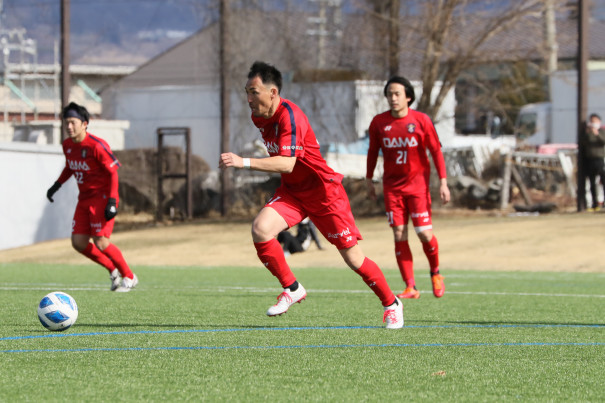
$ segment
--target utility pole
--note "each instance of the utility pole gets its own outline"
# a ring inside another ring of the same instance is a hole
[[[588,71],[587,66],[588,56],[589,29],[588,10],[588,0],[578,0],[578,38],[579,40],[578,45],[577,68],[578,73],[577,110],[577,132],[578,153],[577,172],[577,184],[578,188],[577,197],[577,211],[580,212],[586,210],[586,178],[584,162],[585,158],[580,142],[582,134],[585,129],[585,125],[587,112],[587,91]]]
[[[545,0],[545,14],[544,25],[546,42],[547,58],[547,68],[549,76],[558,69],[558,45],[556,37],[556,25],[554,0]]]
[[[220,0],[219,57],[220,80],[221,120],[221,153],[225,153],[230,151],[230,129],[229,125],[230,111],[230,102],[229,57],[230,53],[229,44],[229,0]],[[231,169],[223,169],[221,176],[221,215],[224,217],[229,213],[231,205],[232,183]]]
[[[70,0],[61,0],[61,79],[61,111],[60,115],[62,123],[61,126],[61,138],[65,139],[67,135],[63,123],[62,114],[63,108],[67,106],[69,102],[71,83],[71,79],[69,71],[70,61],[70,54],[69,50],[70,38]]]
[[[318,27],[307,29],[306,34],[310,36],[318,36],[318,58],[317,65],[318,69],[324,69],[326,66],[326,53],[328,44],[327,40],[333,38],[342,38],[342,32],[341,25],[342,21],[341,12],[342,0],[312,0],[310,1],[318,3],[319,13],[317,17],[311,17],[307,18],[307,22],[312,25],[316,25]]]
[[[390,0],[389,5],[389,44],[388,53],[389,75],[391,77],[399,74],[399,20],[400,0]]]

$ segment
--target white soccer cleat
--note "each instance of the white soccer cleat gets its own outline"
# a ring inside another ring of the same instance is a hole
[[[117,292],[128,292],[132,289],[138,284],[138,280],[137,276],[133,272],[133,279],[127,278],[129,277],[124,277],[122,280],[122,285],[115,290]]]
[[[289,289],[285,289],[277,298],[278,302],[274,305],[269,308],[266,314],[269,316],[275,316],[280,315],[287,312],[290,306],[296,303],[300,303],[306,298],[307,294],[305,289],[300,283],[298,289],[295,291],[290,291]]]
[[[120,274],[118,270],[114,268],[110,273],[111,286],[110,290],[112,291],[116,291],[116,289],[120,286],[121,280]]]
[[[383,323],[386,322],[386,329],[398,329],[404,327],[403,305],[401,301],[396,297],[396,302],[390,306],[384,307]]]

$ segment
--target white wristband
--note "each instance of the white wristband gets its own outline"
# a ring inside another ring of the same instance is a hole
[[[243,168],[246,169],[250,169],[251,167],[251,165],[250,158],[243,158]]]

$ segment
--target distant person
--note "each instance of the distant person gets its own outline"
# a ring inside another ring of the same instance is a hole
[[[592,203],[592,209],[599,210],[600,208],[598,201],[597,184],[597,178],[601,178],[600,179],[604,194],[605,196],[605,130],[602,126],[601,116],[593,112],[590,116],[585,129],[580,140],[580,144],[584,165],[584,171],[589,180]]]
[[[402,302],[393,294],[379,266],[364,255],[358,242],[362,237],[355,223],[346,192],[342,184],[343,176],[330,168],[320,154],[319,144],[306,116],[296,104],[281,97],[282,77],[281,72],[273,66],[263,62],[255,62],[250,68],[245,89],[253,123],[259,130],[269,154],[267,158],[243,158],[233,153],[221,153],[219,166],[223,169],[231,167],[257,170],[281,174],[281,185],[255,218],[252,225],[252,238],[260,261],[279,281],[284,290],[277,298],[277,303],[267,310],[267,316],[280,315],[288,311],[290,306],[305,299],[307,295],[305,288],[297,280],[286,261],[282,247],[276,238],[279,233],[301,222],[305,217],[309,217],[328,241],[336,246],[347,265],[356,272],[377,296],[384,308],[383,319],[388,329],[402,328],[404,323]]]
[[[445,289],[444,281],[439,269],[439,252],[437,238],[433,235],[432,226],[431,198],[429,191],[430,166],[427,151],[431,153],[440,181],[440,196],[443,203],[448,203],[450,199],[450,192],[447,184],[445,164],[440,142],[433,124],[428,116],[409,107],[415,100],[414,88],[405,77],[395,76],[388,80],[384,88],[384,94],[387,99],[390,110],[375,116],[370,124],[366,179],[368,193],[371,199],[376,199],[376,192],[372,180],[380,149],[382,151],[384,166],[383,180],[385,208],[388,222],[393,230],[396,260],[406,286],[405,290],[397,297],[417,299],[420,295],[415,282],[412,253],[408,241],[408,220],[411,219],[416,233],[420,240],[429,263],[434,297],[443,297]]]
[[[309,218],[307,217],[297,225],[297,231],[296,235],[293,235],[287,230],[280,232],[277,237],[278,242],[281,244],[286,256],[296,253],[305,252],[309,247],[313,241],[317,245],[318,249],[323,249],[316,231],[316,228]]]
[[[74,249],[88,258],[106,268],[109,272],[111,283],[111,291],[128,292],[138,284],[137,276],[131,271],[120,250],[109,239],[112,233],[119,203],[118,188],[118,170],[120,164],[105,141],[87,132],[89,120],[89,113],[86,108],[72,102],[64,108],[62,116],[69,136],[62,144],[66,162],[65,167],[57,180],[47,191],[47,199],[53,203],[53,196],[68,179],[73,176],[79,188],[78,201],[73,219],[71,241]]]

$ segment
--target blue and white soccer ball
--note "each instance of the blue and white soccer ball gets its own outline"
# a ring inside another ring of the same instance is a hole
[[[37,311],[39,319],[42,325],[49,330],[54,331],[63,331],[69,328],[75,323],[78,316],[78,308],[75,300],[69,295],[63,292],[57,292],[52,292],[43,297],[38,306]]]

